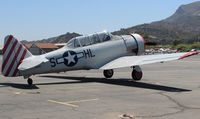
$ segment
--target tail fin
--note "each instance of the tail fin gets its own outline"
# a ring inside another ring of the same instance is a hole
[[[5,37],[4,42],[3,54],[2,67],[2,74],[7,77],[13,77],[20,76],[20,71],[19,73],[18,67],[22,61],[24,59],[32,56],[32,54],[27,50],[23,44],[22,44],[15,38],[11,35],[9,35]]]

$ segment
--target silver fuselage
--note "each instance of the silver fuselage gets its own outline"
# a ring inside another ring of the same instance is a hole
[[[38,58],[43,57],[47,58],[49,61],[40,64],[40,65],[33,68],[27,70],[23,72],[23,76],[30,76],[36,74],[51,73],[56,72],[60,72],[74,70],[81,70],[98,69],[113,60],[123,56],[138,55],[135,51],[136,45],[135,41],[132,36],[113,36],[111,40],[99,43],[86,46],[83,46],[75,48],[68,47],[67,45],[57,50],[38,56],[37,55]]]
[[[29,74],[35,74],[48,73],[65,71],[74,70],[82,70],[97,69],[104,65],[105,64],[119,57],[129,55],[134,55],[134,53],[127,52],[127,49],[125,45],[123,40],[111,40],[113,41],[109,41],[84,47],[74,48],[73,49],[66,46],[65,46],[62,48],[49,53],[43,54],[49,61],[40,65],[40,66],[34,68],[27,72]],[[62,57],[65,52],[67,52],[68,51],[73,51],[82,55],[82,57],[78,59],[77,64],[73,66],[67,66],[63,63],[58,63],[57,60],[58,59]]]

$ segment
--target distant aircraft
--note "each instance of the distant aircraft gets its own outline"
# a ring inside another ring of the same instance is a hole
[[[73,70],[82,70],[99,69],[104,70],[103,73],[106,78],[111,78],[114,73],[113,69],[125,67],[133,67],[132,76],[133,80],[141,80],[143,74],[141,69],[139,65],[168,61],[180,59],[190,56],[198,54],[197,52],[174,53],[172,54],[147,55],[143,55],[145,48],[145,44],[149,45],[146,41],[146,43],[141,35],[137,34],[123,35],[119,36],[117,35],[113,35],[107,32],[101,32],[90,35],[73,38],[63,47],[57,50],[41,55],[33,55],[26,49],[24,45],[11,35],[6,36],[4,41],[3,56],[2,70],[2,74],[7,77],[13,77],[22,76],[26,79],[28,84],[32,85],[33,81],[30,77],[33,75],[38,74],[58,72],[68,71]]]

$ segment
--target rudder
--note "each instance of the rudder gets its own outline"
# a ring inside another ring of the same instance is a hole
[[[2,74],[7,77],[13,77],[20,76],[20,71],[19,73],[18,67],[21,63],[23,59],[27,58],[32,56],[32,54],[27,50],[23,44],[22,44],[15,38],[11,35],[9,35],[5,37],[4,42],[3,54],[2,65]]]

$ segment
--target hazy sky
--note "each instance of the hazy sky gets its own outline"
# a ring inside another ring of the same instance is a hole
[[[173,14],[180,5],[190,3],[196,0],[135,0],[0,0],[0,45],[3,45],[3,40],[6,35],[11,34],[18,38],[20,40],[39,40],[63,34],[67,32],[77,32],[83,34],[89,34],[95,32],[106,30],[111,31],[119,30],[121,28],[125,28],[140,24],[147,23],[163,19]]]

